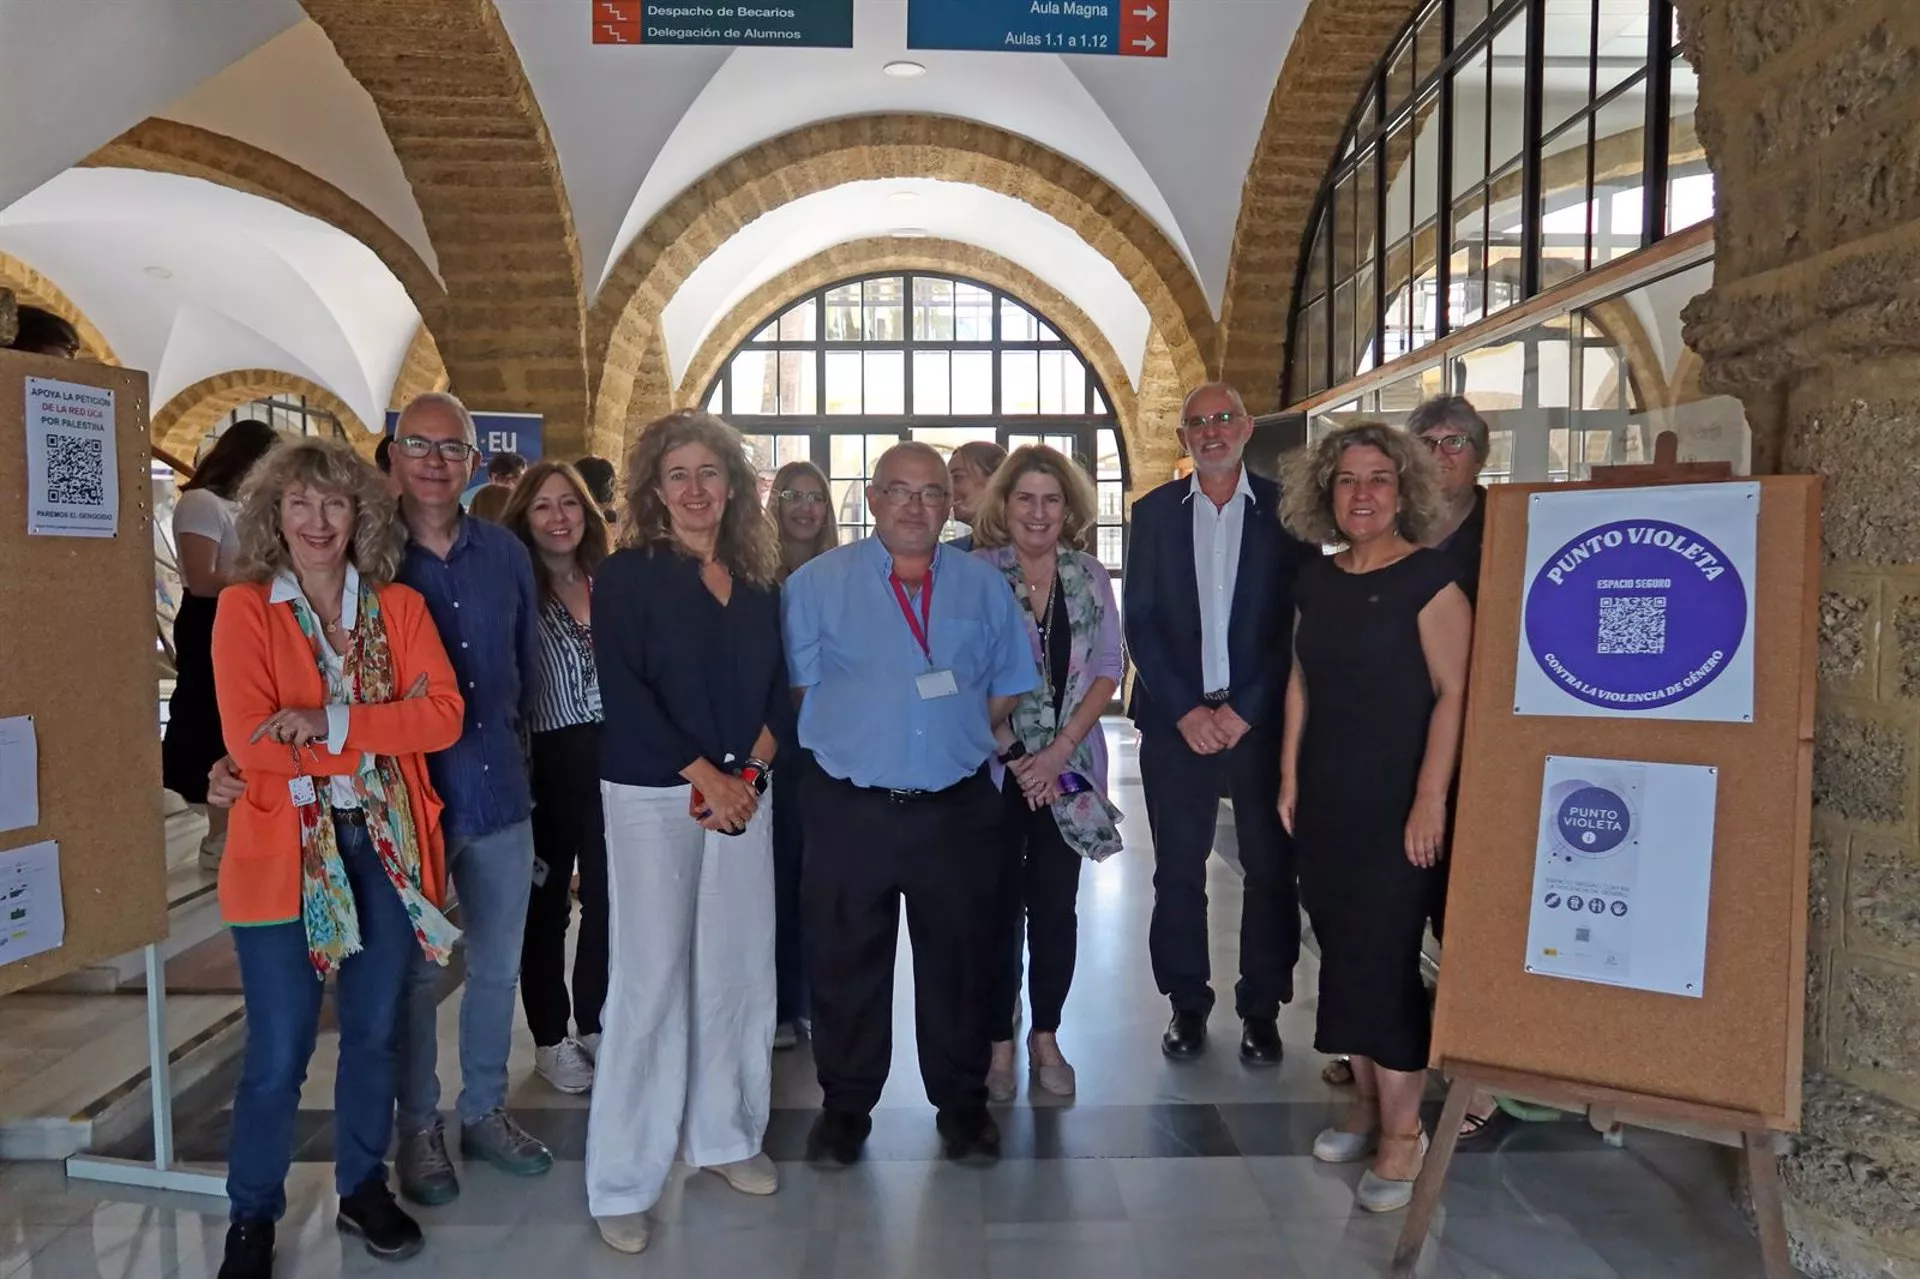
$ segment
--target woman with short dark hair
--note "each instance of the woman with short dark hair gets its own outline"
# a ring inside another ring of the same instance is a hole
[[[1325,1163],[1374,1159],[1355,1193],[1359,1208],[1380,1213],[1406,1207],[1427,1147],[1418,1112],[1426,1078],[1432,1018],[1419,962],[1436,865],[1444,854],[1448,794],[1457,761],[1472,615],[1449,559],[1425,546],[1442,514],[1438,478],[1427,450],[1405,433],[1375,422],[1338,428],[1292,459],[1281,514],[1287,529],[1304,542],[1342,549],[1306,563],[1296,582],[1295,660],[1287,688],[1279,813],[1295,842],[1301,897],[1322,952],[1316,1050],[1350,1055],[1360,1094],[1340,1124],[1319,1134],[1312,1153]]]

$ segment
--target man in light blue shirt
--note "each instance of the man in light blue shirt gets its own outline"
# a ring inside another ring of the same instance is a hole
[[[798,737],[819,763],[801,799],[807,852],[802,894],[812,953],[813,1043],[825,1106],[808,1139],[808,1158],[821,1166],[844,1166],[858,1159],[889,1069],[893,971],[901,897],[905,897],[915,960],[915,998],[922,1073],[949,1159],[990,1160],[998,1155],[1000,1135],[985,1106],[989,1045],[984,961],[993,946],[995,894],[1004,858],[1001,799],[987,774],[997,725],[1039,678],[1024,624],[1002,576],[983,561],[936,544],[951,503],[946,465],[930,446],[904,442],[881,456],[867,494],[876,536],[822,555],[795,573],[786,585],[785,622],[789,674],[802,698]]]

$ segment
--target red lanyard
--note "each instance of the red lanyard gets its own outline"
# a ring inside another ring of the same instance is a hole
[[[933,570],[929,567],[920,595],[920,618],[914,616],[905,586],[896,573],[890,572],[890,581],[899,606],[916,641],[931,664],[930,641],[930,612],[934,581]]]

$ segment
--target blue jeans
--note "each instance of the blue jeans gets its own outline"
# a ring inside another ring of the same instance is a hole
[[[447,864],[464,934],[466,974],[460,1013],[459,1044],[462,1086],[457,1109],[463,1123],[473,1124],[505,1104],[518,981],[534,862],[531,821],[524,821],[484,836],[447,838]],[[442,971],[416,949],[407,983],[400,1035],[398,1117],[403,1133],[420,1132],[436,1123],[440,1104],[436,987]]]
[[[227,1186],[233,1222],[277,1221],[286,1211],[285,1182],[293,1151],[294,1129],[307,1067],[315,1047],[324,986],[310,963],[305,926],[298,921],[230,929],[239,961],[247,1025],[243,1070],[234,1101]],[[335,1093],[336,1188],[342,1196],[386,1175],[384,1160],[391,1135],[398,1017],[410,956],[421,955],[410,919],[362,827],[338,821],[336,829],[341,857],[352,889],[363,949],[340,964],[335,979],[340,1044]]]

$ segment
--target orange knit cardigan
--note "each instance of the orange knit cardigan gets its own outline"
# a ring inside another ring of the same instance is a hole
[[[258,725],[283,708],[324,709],[329,696],[315,656],[290,607],[269,604],[270,584],[242,584],[229,587],[220,596],[212,643],[217,697],[227,751],[246,777],[246,795],[234,806],[218,884],[223,919],[230,924],[279,923],[301,917],[301,853],[297,815],[288,788],[296,772],[289,747],[269,740],[249,742]],[[446,876],[440,800],[429,779],[423,754],[452,746],[461,734],[465,707],[455,677],[423,598],[409,587],[391,584],[376,589],[394,666],[394,688],[407,690],[423,672],[429,681],[426,695],[387,703],[351,706],[345,746],[338,756],[319,744],[301,752],[301,770],[316,779],[353,774],[365,753],[396,757],[408,790],[422,862],[422,893],[437,905],[444,901]]]

